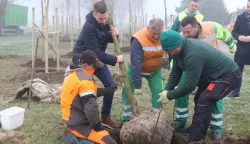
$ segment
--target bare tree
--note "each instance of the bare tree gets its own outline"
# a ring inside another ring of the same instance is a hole
[[[129,33],[131,38],[132,34],[132,9],[131,6],[132,8],[131,4],[131,0],[129,0]]]
[[[16,0],[0,0],[0,17],[3,17],[5,14],[5,10],[9,3],[10,5],[12,3]]]
[[[168,19],[167,16],[167,9],[166,0],[164,0],[164,4],[165,12],[165,27],[167,24]]]

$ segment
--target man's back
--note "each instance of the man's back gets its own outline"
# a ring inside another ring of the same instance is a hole
[[[96,95],[96,86],[91,75],[88,74],[88,71],[82,70],[72,70],[69,75],[65,77],[63,86],[62,88],[61,99],[62,117],[65,123],[66,124],[70,126],[84,125],[88,125],[89,123],[85,113],[85,106],[83,101],[82,98],[86,94],[91,94]]]
[[[185,67],[184,66],[184,71],[190,71],[189,67],[190,65],[189,64],[193,65],[197,65],[198,67],[202,67],[201,71],[203,76],[204,76],[209,80],[214,80],[221,76],[221,75],[229,73],[234,71],[237,69],[237,65],[235,64],[233,60],[226,56],[221,52],[213,48],[213,47],[206,43],[198,40],[192,39],[185,39],[185,41],[183,44],[183,57],[182,61]],[[194,70],[190,70],[192,71],[194,71]]]

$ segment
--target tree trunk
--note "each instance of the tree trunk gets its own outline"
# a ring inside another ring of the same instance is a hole
[[[166,0],[164,0],[165,13],[165,26],[167,26],[168,16],[167,15],[167,11]]]
[[[129,35],[131,38],[132,34],[132,13],[131,4],[131,0],[129,0]]]

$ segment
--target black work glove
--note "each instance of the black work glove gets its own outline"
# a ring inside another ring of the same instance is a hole
[[[100,121],[95,125],[94,124],[93,129],[98,132],[99,131],[100,131],[104,130],[103,126],[100,122]]]
[[[117,89],[117,85],[115,83],[110,86],[105,88],[98,88],[97,91],[97,97],[99,97],[105,95],[113,95],[114,93]]]

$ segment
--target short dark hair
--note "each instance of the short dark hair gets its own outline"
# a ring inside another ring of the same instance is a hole
[[[192,27],[198,24],[198,22],[194,16],[186,16],[181,22],[181,26],[184,27],[188,25],[189,23]]]
[[[95,12],[103,14],[107,12],[107,7],[105,3],[103,2],[97,2],[96,4],[95,2],[94,9]]]
[[[198,0],[192,0],[189,2],[193,1],[194,2],[198,2]]]

